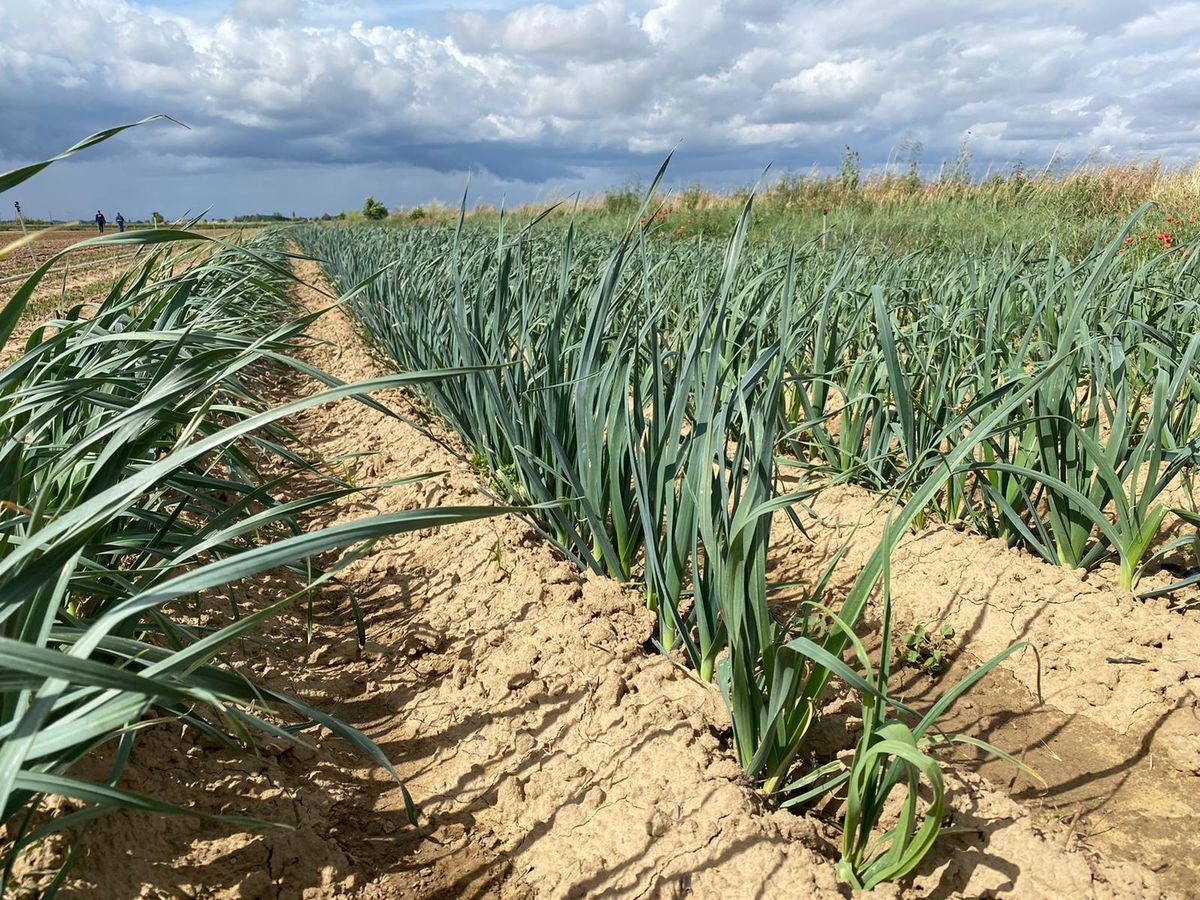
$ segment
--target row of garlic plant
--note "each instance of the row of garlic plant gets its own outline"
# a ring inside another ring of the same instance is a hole
[[[861,278],[884,286],[897,268],[861,256],[746,248],[749,205],[725,248],[656,243],[645,229],[633,228],[617,243],[575,233],[524,229],[487,234],[474,229],[302,228],[291,232],[338,286],[353,284],[394,263],[397,272],[373,283],[352,305],[369,336],[405,370],[454,365],[477,370],[463,378],[427,386],[424,396],[458,432],[503,499],[537,506],[534,522],[569,558],[600,573],[641,584],[658,619],[657,638],[663,651],[680,649],[701,677],[718,683],[731,714],[734,748],[745,770],[776,797],[809,798],[854,781],[872,798],[855,806],[854,840],[844,858],[847,879],[865,885],[908,872],[928,849],[938,816],[917,816],[918,790],[908,791],[913,813],[882,835],[873,832],[893,788],[923,778],[941,803],[941,778],[927,750],[932,722],[954,696],[922,718],[886,696],[887,671],[849,666],[842,659],[895,541],[973,460],[978,449],[1065,361],[1056,354],[1039,371],[995,385],[932,423],[907,403],[890,403],[886,388],[906,376],[884,289],[862,291]],[[907,501],[839,611],[827,610],[812,596],[805,614],[783,622],[770,606],[766,572],[772,517],[826,484],[831,474],[904,479]],[[847,437],[825,426],[835,366],[878,352],[882,342],[892,366],[875,357],[873,427],[884,430],[873,459],[855,460],[842,471],[827,459],[811,460],[814,447],[836,448]],[[835,673],[878,707],[871,720],[878,725],[848,768],[838,761],[795,777],[797,762],[827,684]],[[847,338],[830,352],[828,372],[814,377],[795,363],[811,351],[813,333],[844,327]],[[829,314],[855,292],[877,331]],[[896,423],[918,421],[923,431],[904,442],[908,472],[896,444]],[[781,495],[781,452],[802,449],[788,464],[801,473]],[[942,468],[928,467],[924,445],[945,446]]]
[[[254,735],[305,744],[305,730],[319,724],[334,730],[391,772],[385,756],[362,733],[302,701],[252,681],[223,661],[232,645],[338,571],[321,572],[315,565],[328,550],[362,547],[381,536],[492,513],[490,508],[409,511],[307,532],[301,526],[304,515],[357,489],[314,461],[283,424],[287,416],[314,405],[352,396],[370,404],[369,391],[455,373],[408,374],[350,386],[309,367],[295,354],[313,316],[295,306],[286,255],[278,235],[265,235],[244,246],[224,245],[187,231],[162,229],[84,240],[73,250],[105,244],[144,245],[141,259],[101,296],[61,311],[18,345],[12,338],[31,299],[59,256],[46,261],[0,308],[0,342],[12,356],[0,375],[0,822],[0,894],[15,889],[52,897],[68,871],[27,873],[20,862],[25,850],[64,830],[77,848],[93,819],[116,808],[196,814],[118,784],[142,731],[156,721],[175,721],[230,747],[253,747]],[[299,590],[267,606],[238,604],[230,584],[280,566],[297,572]],[[263,397],[261,376],[270,367],[323,380],[328,390],[275,407]],[[318,491],[280,499],[279,492],[300,471],[318,476]],[[109,772],[96,781],[80,773],[79,761],[103,753]],[[47,816],[43,800],[51,795],[71,799],[75,811]],[[0,175],[0,190],[12,187],[45,166]],[[74,151],[116,133],[116,129],[84,141]]]
[[[919,254],[883,261],[861,252],[800,252],[792,261],[797,289],[779,288],[789,261],[787,248],[740,249],[733,269],[724,268],[716,247],[647,241],[638,233],[624,243],[584,298],[580,273],[597,271],[608,243],[567,232],[561,241],[514,237],[502,260],[494,261],[490,238],[451,230],[378,231],[381,247],[366,252],[354,271],[365,276],[374,259],[404,259],[406,267],[386,305],[358,311],[398,361],[497,362],[522,352],[528,358],[498,382],[506,405],[534,404],[542,411],[514,420],[518,433],[490,413],[501,398],[459,384],[431,397],[513,494],[542,502],[570,496],[573,501],[549,516],[551,537],[580,563],[628,580],[647,541],[640,533],[635,473],[640,454],[602,452],[598,444],[621,442],[628,427],[582,428],[571,416],[601,421],[645,411],[640,399],[627,410],[616,384],[637,396],[677,359],[691,366],[706,346],[738,347],[740,364],[748,365],[756,347],[736,334],[789,314],[793,323],[785,340],[784,400],[789,452],[808,470],[816,463],[832,476],[884,491],[927,470],[960,435],[946,434],[948,425],[998,384],[1027,376],[1059,353],[1072,357],[951,478],[928,512],[1028,548],[1053,563],[1091,568],[1111,558],[1119,562],[1123,587],[1132,587],[1168,509],[1160,497],[1181,481],[1193,459],[1197,405],[1195,264],[1165,255],[1133,267],[1115,253],[1116,241],[1079,260],[1012,247],[960,260]],[[725,291],[726,343],[712,333],[704,300]],[[679,402],[672,414],[656,409],[634,433],[685,421]],[[425,310],[423,291],[453,289],[457,307]],[[736,289],[720,286],[723,271],[751,272]],[[576,359],[563,335],[593,334]],[[647,361],[647,348],[664,348],[671,355]],[[680,437],[655,434],[651,447]],[[1062,330],[1077,309],[1079,327]],[[338,258],[335,275],[349,264]]]
[[[575,563],[626,582],[642,575],[649,603],[659,614],[664,646],[680,641],[697,669],[711,678],[724,627],[704,588],[709,578],[707,556],[697,551],[703,521],[742,495],[747,445],[737,439],[763,419],[775,433],[780,391],[762,392],[748,371],[782,370],[784,330],[772,314],[783,286],[775,271],[739,282],[744,224],[730,246],[719,275],[683,269],[668,258],[653,261],[636,233],[605,252],[592,240],[585,248],[571,229],[558,245],[538,241],[526,232],[494,238],[465,231],[296,229],[299,244],[318,257],[337,284],[348,284],[394,259],[403,263],[394,278],[378,280],[354,302],[353,309],[375,341],[405,369],[448,365],[476,367],[477,373],[426,387],[427,399],[460,433],[504,498],[540,506],[534,523]]]
[[[919,256],[904,261],[875,284],[844,288],[835,304],[826,303],[791,365],[795,374],[790,416],[797,429],[792,451],[807,463],[820,462],[838,477],[886,490],[943,462],[945,451],[959,436],[944,430],[958,413],[997,384],[1030,376],[1059,355],[1066,361],[982,443],[968,464],[951,475],[930,510],[948,521],[964,520],[980,533],[1026,547],[1053,564],[1090,569],[1110,559],[1118,562],[1122,587],[1131,588],[1151,558],[1147,556],[1168,512],[1166,492],[1183,484],[1197,453],[1197,414],[1200,409],[1196,330],[1200,319],[1195,264],[1165,255],[1132,268],[1117,255],[1119,238],[1072,262],[1051,250],[1037,259],[1028,249],[1002,248],[986,258],[952,262]],[[1173,541],[1155,556],[1179,548]]]

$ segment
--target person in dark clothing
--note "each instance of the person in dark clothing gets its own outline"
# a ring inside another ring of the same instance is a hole
[[[119,233],[123,233],[125,230],[125,219],[119,211],[115,220],[117,225]]]
[[[99,234],[103,234],[105,228],[106,220],[102,212],[98,210],[95,217],[95,221],[97,225]]]

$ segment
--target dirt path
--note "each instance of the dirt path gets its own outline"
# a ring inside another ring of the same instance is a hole
[[[294,831],[251,831],[199,821],[116,814],[95,826],[68,892],[71,896],[248,898],[619,897],[840,897],[831,848],[837,835],[818,819],[769,810],[745,783],[727,747],[728,723],[717,692],[642,649],[653,623],[636,598],[610,581],[580,576],[516,518],[505,517],[403,536],[380,544],[344,575],[366,615],[368,644],[357,648],[344,590],[326,590],[317,604],[314,641],[305,646],[303,610],[279,620],[260,641],[242,648],[241,664],[269,683],[291,689],[365,730],[384,748],[423,809],[424,835],[404,824],[401,792],[337,741],[321,740],[315,753],[266,746],[261,758],[247,757],[161,727],[145,734],[127,783],[208,811],[246,812],[294,826]],[[1159,897],[1156,877],[1138,864],[1105,860],[1078,850],[1070,829],[1035,817],[976,776],[952,777],[951,830],[906,889],[881,888],[880,896]],[[335,509],[329,523],[387,510],[479,501],[471,469],[409,426],[351,401],[312,410],[292,423],[315,452],[327,457],[369,453],[350,462],[363,482],[431,471],[446,473],[417,484],[369,491]],[[387,371],[365,352],[347,317],[336,312],[320,319],[311,361],[345,379],[358,379]],[[409,397],[394,392],[379,399],[413,419],[422,414]],[[269,600],[290,587],[276,577],[255,583],[252,591]]]

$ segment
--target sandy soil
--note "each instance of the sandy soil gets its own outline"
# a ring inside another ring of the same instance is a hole
[[[73,252],[62,264],[50,269],[29,300],[23,317],[13,335],[0,353],[0,366],[5,365],[14,353],[24,348],[25,342],[38,324],[54,316],[56,308],[69,307],[82,303],[97,302],[109,291],[114,280],[139,261],[139,251],[127,247],[110,247]],[[28,251],[23,247],[5,256],[0,256],[0,306],[7,302],[24,283],[19,280],[7,280],[11,276],[28,275],[33,267]],[[95,231],[54,231],[41,237],[33,246],[40,261],[86,238],[94,236]],[[230,239],[235,234],[251,234],[255,230],[201,229],[201,233]],[[20,237],[20,232],[0,231],[0,251],[11,241]]]
[[[987,774],[1022,800],[1072,824],[1076,834],[1107,854],[1145,861],[1172,891],[1196,896],[1194,873],[1200,865],[1200,780],[1200,614],[1168,611],[1166,600],[1143,602],[1117,587],[1116,566],[1106,566],[1090,574],[1049,565],[1029,554],[948,526],[935,526],[909,536],[893,554],[892,583],[896,623],[901,633],[919,623],[936,628],[949,623],[957,633],[952,645],[963,650],[956,665],[934,681],[910,672],[902,688],[910,700],[931,699],[980,662],[1018,641],[1027,641],[1041,652],[1041,667],[1032,651],[1019,654],[1003,664],[1003,671],[977,686],[944,727],[987,739],[1027,761],[1049,783],[1044,787],[996,762],[984,768]],[[847,590],[881,534],[886,511],[869,492],[838,486],[823,493],[814,508],[822,520],[808,529],[812,541],[780,531],[774,574],[781,578],[813,579],[857,526],[846,561],[835,577],[841,592]],[[1039,678],[1044,704],[1036,703]]]
[[[66,290],[70,293],[123,271],[137,256],[137,249],[128,245],[112,245],[73,251],[51,269],[39,288],[38,295],[62,290],[66,274]],[[10,295],[22,284],[16,277],[31,274],[41,262],[83,240],[96,237],[97,233],[93,230],[57,230],[41,235],[33,243],[0,256],[0,301]],[[198,233],[231,239],[235,234],[251,234],[255,230],[209,229],[200,228]],[[22,237],[21,231],[0,231],[0,251]],[[106,232],[106,236],[117,233],[112,226]],[[30,246],[34,255],[30,256]]]
[[[0,257],[0,279],[13,277],[31,272],[50,257],[85,239],[98,236],[94,229],[90,231],[50,231],[29,244]],[[132,251],[127,247],[110,246],[76,251],[69,255],[61,265],[82,266],[111,256],[128,255]],[[20,231],[2,231],[0,235],[0,249],[22,237]],[[0,285],[7,290],[12,285]],[[31,246],[33,255],[28,252]]]
[[[53,316],[55,308],[64,304],[73,305],[98,297],[106,291],[114,278],[135,261],[134,251],[127,247],[110,247],[93,250],[77,251],[66,258],[64,263],[52,268],[42,280],[28,302],[25,316],[18,328],[18,336],[27,337],[34,323]],[[4,305],[23,284],[23,280],[10,280],[17,276],[29,274],[34,267],[25,247],[0,258],[0,305]],[[40,238],[33,246],[39,262],[44,262],[50,255],[94,234],[75,231],[71,232],[53,232]],[[21,233],[0,232],[0,249]],[[9,345],[17,346],[11,339]]]
[[[516,518],[504,517],[403,536],[380,544],[318,599],[314,642],[305,645],[303,612],[278,620],[260,641],[241,648],[239,663],[267,682],[301,694],[368,732],[384,748],[423,809],[421,830],[406,825],[400,793],[386,777],[334,740],[320,740],[316,752],[265,746],[259,757],[234,754],[174,729],[149,729],[134,758],[127,784],[208,811],[246,812],[292,826],[293,830],[252,831],[200,821],[120,813],[95,825],[66,894],[77,897],[340,897],[373,900],[444,897],[845,897],[835,878],[835,831],[818,817],[771,811],[744,782],[727,746],[728,722],[717,693],[642,647],[653,624],[635,596],[607,580],[579,575]],[[999,702],[1028,697],[1028,663],[1009,668],[991,683],[1009,694],[973,694],[964,718],[1011,749],[1004,726],[1028,720],[1029,757],[1061,738],[1063,724],[1083,723],[1080,740],[1103,724],[1116,742],[1049,774],[1065,806],[991,769],[954,776],[949,832],[913,879],[878,896],[1153,897],[1179,894],[1172,871],[1151,872],[1140,847],[1102,842],[1092,814],[1073,816],[1070,790],[1097,793],[1083,774],[1108,766],[1109,755],[1157,789],[1164,773],[1194,791],[1186,742],[1190,714],[1174,713],[1186,692],[1192,637],[1165,624],[1184,622],[1058,571],[946,529],[909,540],[896,559],[896,596],[910,620],[953,619],[971,650],[984,656],[1022,632],[1045,643],[1050,719],[1035,719]],[[339,507],[326,522],[414,506],[479,502],[472,471],[416,429],[351,401],[312,410],[292,423],[314,452],[327,457],[367,452],[353,464],[364,482],[429,471],[445,472],[416,485],[371,490]],[[838,523],[866,517],[851,565],[871,546],[868,498],[846,493],[828,496],[815,546],[781,532],[777,569],[809,573],[845,532]],[[335,312],[318,322],[312,361],[348,380],[388,370],[365,352],[347,317]],[[352,589],[367,618],[368,644],[359,649],[347,610]],[[1123,755],[1162,718],[1150,742],[1157,765]],[[289,588],[278,578],[258,581],[249,600],[267,601]],[[424,415],[412,398],[395,392],[380,398],[411,419]],[[1155,660],[1152,666],[1110,667],[1102,656],[1129,653]],[[929,679],[908,676],[913,697],[928,690]]]

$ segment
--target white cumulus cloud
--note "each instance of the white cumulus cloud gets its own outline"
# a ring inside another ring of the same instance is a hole
[[[656,158],[682,141],[681,167],[735,180],[771,161],[783,166],[834,163],[847,142],[860,150],[867,165],[887,160],[901,141],[924,145],[927,165],[951,156],[968,130],[979,162],[1093,153],[1192,159],[1200,140],[1193,100],[1200,88],[1200,2],[1169,3],[1152,9],[1108,0],[925,3],[917,0],[595,0],[572,3],[464,0],[449,4],[408,4],[409,18],[396,18],[396,5],[368,0],[214,0],[201,12],[168,0],[28,0],[6,4],[0,36],[0,104],[7,124],[0,136],[0,159],[22,160],[49,153],[97,128],[160,110],[193,126],[149,131],[137,138],[138,152],[158,156],[310,167],[377,164],[445,174],[479,168],[513,184],[543,185],[653,168]]]

